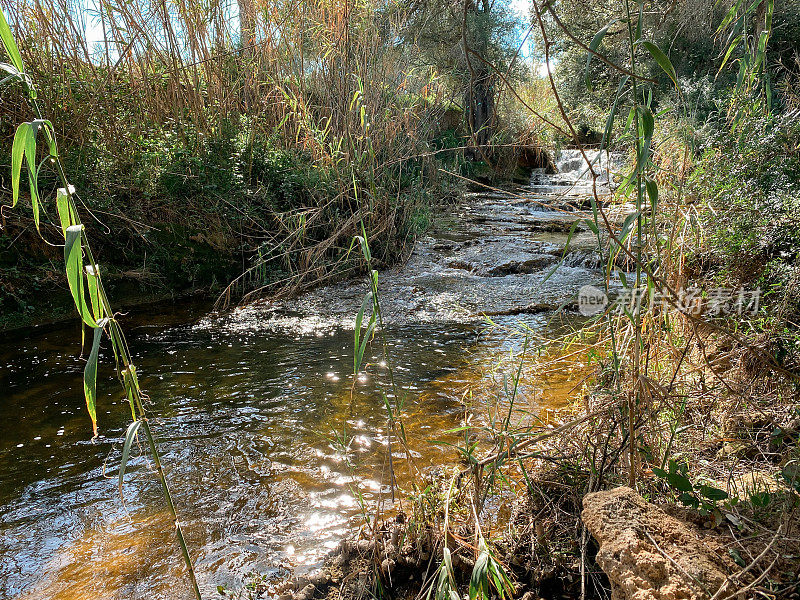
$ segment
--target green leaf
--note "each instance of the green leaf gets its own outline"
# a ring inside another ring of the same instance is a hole
[[[611,137],[613,130],[613,125],[619,101],[622,95],[622,93],[630,77],[626,75],[621,80],[618,87],[611,110],[608,115],[600,147],[601,150],[606,147]]]
[[[31,124],[26,122],[20,124],[16,131],[12,145],[12,207],[16,206],[19,196],[19,189],[21,169],[27,143],[27,140],[31,133]]]
[[[671,62],[667,56],[656,44],[648,41],[642,41],[641,43],[647,50],[673,82],[676,88],[679,88],[679,85],[676,72]]]
[[[34,127],[38,130],[41,129],[44,133],[50,157],[56,158],[58,156],[57,147],[55,139],[55,131],[51,121],[44,119],[36,119],[31,122],[32,127]]]
[[[103,331],[102,326],[94,327],[94,336],[91,350],[84,372],[84,393],[87,407],[92,423],[94,438],[98,435],[96,408],[96,383],[99,349]]]
[[[746,563],[737,550],[733,548],[728,549],[729,556],[733,559],[735,563],[741,567],[745,567]]]
[[[644,172],[649,162],[650,156],[650,149],[654,132],[654,118],[649,107],[640,105],[635,108],[641,117],[641,124],[642,140],[639,153],[637,157],[637,162],[635,171],[631,178],[635,177],[639,174]]]
[[[25,82],[25,77],[12,65],[5,63],[0,63],[0,70],[7,72],[9,75],[0,80],[0,87],[2,87],[8,83],[15,81],[21,81]]]
[[[394,416],[391,404],[386,394],[382,392],[382,397],[384,405],[387,411],[388,416],[390,421],[394,421]]]
[[[469,587],[469,600],[476,600],[479,598],[482,600],[488,600],[489,596],[488,565],[489,553],[482,539],[479,545],[479,554],[472,571]]]
[[[592,88],[589,76],[589,67],[594,53],[597,53],[597,49],[608,32],[609,28],[620,20],[618,19],[614,19],[597,32],[589,44],[589,52],[587,52],[587,57],[585,71],[585,78],[587,89],[591,90]]]
[[[24,72],[24,65],[17,45],[9,25],[1,8],[0,9],[0,38],[7,53],[14,67],[20,72]]]
[[[654,118],[652,113],[648,107],[640,105],[641,106],[637,107],[641,117],[642,132],[645,144],[642,144],[649,148],[649,144],[645,143],[650,139],[651,141],[654,133]]]
[[[77,219],[71,204],[67,190],[64,188],[58,188],[57,192],[56,205],[59,218],[62,229],[62,234],[66,240],[67,229],[71,226],[77,224]],[[70,185],[70,192],[74,191]]]
[[[357,314],[355,322],[354,335],[354,376],[358,375],[363,357],[362,345],[360,339],[364,313],[367,307],[372,301],[372,292],[368,292],[363,299],[361,307]]]
[[[727,499],[729,495],[726,491],[712,486],[702,485],[697,488],[699,493],[704,497],[710,500],[715,501],[719,501]]]
[[[102,290],[100,282],[99,265],[87,265],[85,268],[87,284],[92,312],[95,320],[99,322],[104,316],[104,312],[101,294]]]
[[[363,221],[360,223],[362,235],[360,236],[356,236],[362,249],[362,253],[366,262],[370,264],[371,258],[371,253],[369,248],[368,239]]]
[[[641,216],[641,211],[635,211],[627,216],[624,221],[618,237],[619,242],[624,245],[632,232],[639,216]]]
[[[693,490],[693,487],[691,483],[687,478],[682,475],[678,473],[668,473],[666,477],[667,480],[672,487],[680,491],[685,492],[689,492]]]
[[[657,206],[658,202],[658,185],[654,180],[648,179],[645,182],[646,189],[651,205],[654,210]]]
[[[122,489],[127,463],[130,453],[132,443],[142,422],[139,420],[134,420],[128,427],[126,433],[119,471],[119,488],[120,494],[122,497]]]
[[[90,311],[85,297],[83,259],[82,254],[82,240],[83,225],[72,225],[66,229],[65,244],[65,261],[68,284],[79,314],[84,322],[93,328],[98,326]]]
[[[39,231],[39,204],[38,181],[38,169],[36,161],[36,139],[39,127],[39,124],[32,122],[29,128],[29,132],[26,138],[25,153],[31,202],[36,229]]]
[[[139,385],[135,366],[131,363],[127,368],[123,370],[123,382],[131,411],[132,417],[136,421],[136,400],[137,390],[139,390]],[[112,322],[116,325],[116,321]],[[118,331],[118,326],[116,328]]]
[[[360,368],[367,345],[372,339],[377,323],[376,324],[375,311],[371,315],[367,330],[362,339],[360,345],[357,349],[358,357],[358,367]]]
[[[730,57],[733,52],[744,38],[745,37],[741,34],[735,37],[730,44],[725,55],[721,64],[717,72],[717,76],[721,72],[727,63]]]
[[[507,597],[512,598],[515,592],[515,587],[502,565],[501,565],[490,551],[489,569],[495,589],[500,600],[503,600]]]

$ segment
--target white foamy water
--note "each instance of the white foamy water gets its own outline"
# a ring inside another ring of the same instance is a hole
[[[569,187],[577,194],[590,193],[592,186],[593,172],[597,175],[598,191],[606,193],[623,178],[621,174],[624,168],[625,158],[622,153],[588,149],[583,152],[577,149],[566,149],[560,151],[555,159],[556,175],[544,175],[536,171],[532,176],[532,187],[537,188],[543,185]]]

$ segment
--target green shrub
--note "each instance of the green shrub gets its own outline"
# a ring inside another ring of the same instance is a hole
[[[778,117],[765,117],[745,120],[737,138],[723,132],[712,137],[704,150],[691,181],[691,190],[707,207],[702,217],[702,225],[708,244],[703,261],[703,270],[711,272],[720,280],[768,286],[786,281],[794,270],[800,245],[800,125],[789,115]]]

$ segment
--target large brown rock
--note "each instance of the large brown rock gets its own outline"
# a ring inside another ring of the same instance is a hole
[[[717,543],[651,504],[630,488],[621,487],[612,490],[592,493],[584,497],[582,519],[600,547],[596,558],[597,562],[610,579],[612,586],[612,600],[699,600],[710,597],[722,586],[732,566],[724,557],[724,552]]]

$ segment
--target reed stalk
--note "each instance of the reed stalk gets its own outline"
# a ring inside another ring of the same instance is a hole
[[[25,71],[22,60],[4,14],[0,9],[0,37],[12,64],[1,65],[11,78],[25,87],[28,101],[36,117],[34,121],[22,124],[18,127],[12,154],[12,180],[15,201],[19,194],[19,171],[23,157],[27,162],[32,204],[35,220],[38,226],[41,199],[38,195],[38,179],[40,170],[47,164],[54,168],[62,185],[58,194],[57,211],[60,217],[65,243],[65,261],[70,288],[83,326],[90,326],[94,332],[93,348],[84,375],[84,392],[95,435],[97,431],[96,398],[96,381],[99,341],[104,332],[110,340],[114,351],[117,374],[128,399],[133,421],[127,432],[119,477],[121,486],[126,466],[127,452],[138,429],[143,428],[186,566],[195,598],[202,600],[193,566],[158,450],[143,403],[145,396],[139,385],[135,367],[131,360],[127,342],[106,293],[101,273],[90,246],[86,230],[80,219],[74,199],[75,191],[69,182],[59,154],[54,127],[44,117],[40,108],[35,84]],[[36,162],[36,130],[42,130],[50,152],[43,163]],[[84,255],[88,261],[86,268],[82,269]]]

